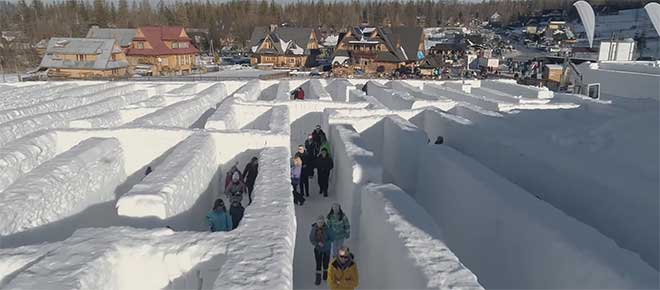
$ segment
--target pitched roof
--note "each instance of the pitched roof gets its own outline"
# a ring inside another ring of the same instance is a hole
[[[121,47],[128,47],[137,33],[137,29],[121,28],[99,28],[98,26],[94,26],[90,28],[85,38],[108,39],[116,39]]]
[[[396,47],[396,43],[400,44],[401,48],[403,48],[403,55],[404,59],[409,61],[413,61],[417,60],[417,54],[419,49],[420,41],[422,41],[423,29],[419,27],[393,27],[391,28],[385,28],[384,30],[392,42],[393,46]]]
[[[128,48],[126,55],[146,55],[150,56],[167,55],[194,54],[200,51],[194,47],[189,37],[182,37],[181,34],[185,32],[182,27],[140,27],[138,30],[138,35],[132,40],[137,41],[146,41],[150,44],[152,48],[136,49],[138,48]],[[164,42],[165,41],[179,41],[188,42],[189,44],[188,48],[168,48]],[[140,31],[143,36],[140,36]]]
[[[310,51],[307,47],[310,41],[310,37],[314,29],[310,28],[284,27],[277,27],[271,33],[269,28],[265,27],[255,27],[251,36],[251,47],[254,47],[253,52],[256,52],[257,47],[269,36],[273,43],[274,49],[262,49],[259,53],[293,54],[300,54],[309,55]]]
[[[120,49],[115,47],[116,39],[72,38],[51,38],[49,42],[44,56],[39,67],[50,68],[89,69],[98,70],[103,70],[126,67],[129,65],[126,61],[113,61],[111,57],[113,53],[121,53]],[[96,59],[92,61],[79,61],[65,60],[59,57],[60,54],[72,55],[73,54],[96,55]]]

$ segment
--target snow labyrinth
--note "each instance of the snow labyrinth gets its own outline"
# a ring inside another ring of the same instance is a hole
[[[215,82],[33,82],[0,84],[0,289],[307,289],[328,288],[314,285],[314,255],[308,237],[311,224],[338,201],[351,222],[351,238],[347,241],[360,271],[360,289],[658,289],[659,283],[659,121],[658,99],[618,98],[597,101],[500,80],[454,82],[420,81],[294,79]],[[330,197],[320,197],[314,176],[310,199],[301,207],[293,204],[289,177],[292,153],[318,123],[329,137],[335,167],[330,176]],[[224,173],[237,161],[241,170],[254,155],[260,162],[253,200],[238,228],[229,232],[209,233],[204,217],[216,198],[223,198]],[[305,101],[289,101],[290,92],[301,86],[305,91]],[[444,144],[433,144],[438,136],[444,137]],[[148,166],[154,171],[144,176]]]

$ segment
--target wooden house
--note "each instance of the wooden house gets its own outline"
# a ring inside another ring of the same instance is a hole
[[[100,28],[99,26],[93,25],[88,31],[86,38],[105,39],[116,39],[120,46],[125,52],[131,45],[133,39],[137,33],[137,29],[129,28]]]
[[[388,73],[405,66],[414,66],[424,55],[424,36],[423,29],[418,27],[395,27],[391,28],[371,27],[362,26],[351,29],[340,39],[336,49],[333,60],[333,66],[348,66],[353,68],[362,70],[367,73]]]
[[[40,70],[47,70],[47,75],[51,78],[74,79],[113,79],[126,77],[128,65],[126,57],[115,39],[108,39],[71,38],[51,38],[48,44],[45,55],[42,59],[40,66]]]
[[[126,53],[129,63],[132,67],[137,66],[150,66],[153,75],[186,74],[191,73],[196,64],[196,58],[200,51],[192,44],[191,39],[182,27],[141,27],[137,29],[136,35]]]
[[[316,58],[320,52],[317,33],[314,29],[310,28],[276,27],[273,26],[269,27],[256,27],[252,34],[250,42],[251,48],[251,65],[265,65],[269,64],[275,67],[298,68],[310,67],[316,65]]]

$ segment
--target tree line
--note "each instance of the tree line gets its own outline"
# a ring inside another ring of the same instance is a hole
[[[190,28],[208,29],[210,38],[217,46],[231,44],[239,47],[245,46],[254,27],[275,24],[305,27],[321,27],[328,31],[338,31],[362,23],[377,25],[407,26],[424,25],[428,27],[449,25],[457,23],[466,23],[474,19],[486,20],[496,11],[504,25],[513,23],[540,10],[556,9],[569,13],[575,18],[576,12],[571,7],[574,0],[484,0],[480,3],[465,3],[456,0],[436,1],[429,0],[403,1],[372,0],[368,1],[336,1],[322,0],[300,1],[292,3],[278,3],[273,0],[233,0],[221,3],[194,1],[167,3],[162,0],[154,4],[153,0],[117,0],[113,1],[97,0],[67,0],[52,2],[19,0],[16,4],[0,0],[0,30],[23,30],[31,43],[54,36],[84,37],[91,25],[106,27],[136,27],[150,25],[175,25]],[[615,9],[638,8],[651,0],[589,0],[592,5],[607,5]]]

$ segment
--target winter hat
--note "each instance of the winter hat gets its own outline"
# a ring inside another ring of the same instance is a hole
[[[236,170],[234,173],[233,171],[232,177],[232,181],[237,182],[240,178],[240,176],[238,172]]]
[[[224,201],[221,199],[216,199],[214,203],[213,209],[216,210],[221,207],[224,211]]]

